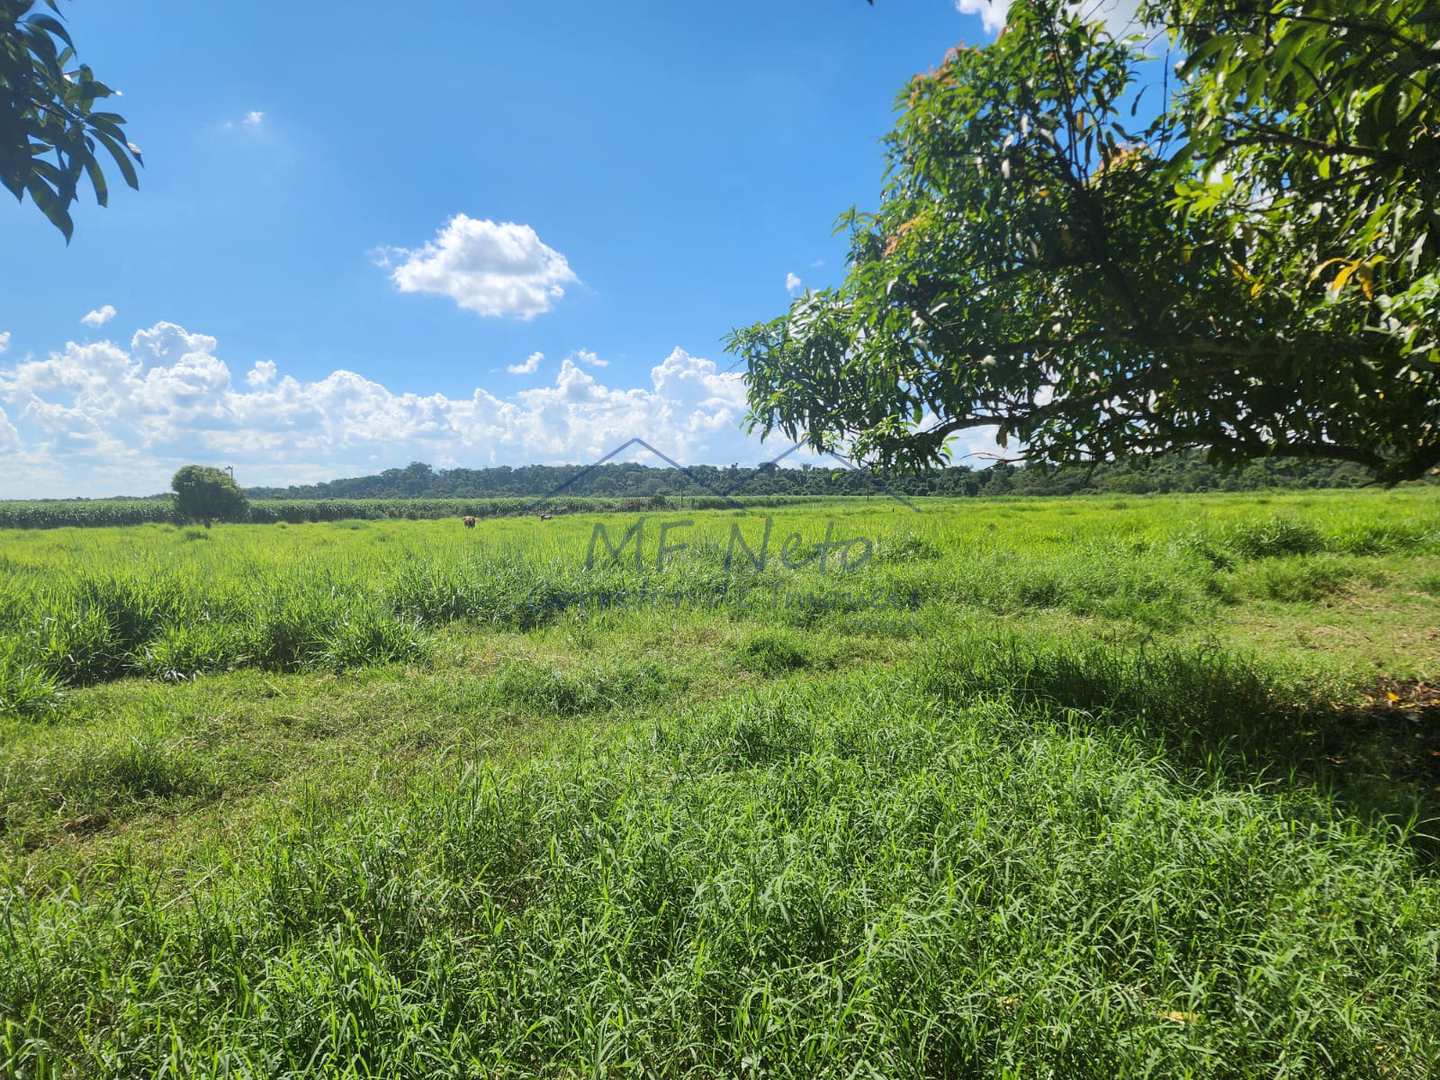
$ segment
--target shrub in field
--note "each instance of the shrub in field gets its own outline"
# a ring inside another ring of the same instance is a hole
[[[1255,564],[1247,573],[1255,591],[1269,599],[1292,603],[1313,603],[1340,592],[1357,574],[1357,569],[1352,563],[1330,556],[1321,556],[1263,560]]]
[[[1326,548],[1325,536],[1315,525],[1297,518],[1276,515],[1261,520],[1237,522],[1225,531],[1224,542],[1242,558],[1253,559],[1275,556],[1312,554],[1322,551]]]
[[[25,646],[32,660],[63,684],[81,686],[121,677],[127,670],[126,649],[105,611],[97,607],[73,603],[59,605],[25,636]]]
[[[186,583],[174,576],[152,571],[130,575],[87,576],[80,579],[71,590],[77,606],[82,611],[97,613],[109,627],[116,646],[122,653],[132,651],[155,636],[164,625],[178,621],[189,613],[191,594]]]
[[[1225,653],[1179,648],[1129,649],[1101,643],[1071,642],[1064,638],[1028,639],[1015,635],[975,635],[968,641],[952,641],[933,659],[930,671],[941,673],[936,687],[952,693],[955,684],[972,690],[1002,690],[1026,700],[1057,703],[1066,707],[1122,713],[1130,717],[1153,717],[1193,728],[1230,720],[1242,722],[1246,716],[1269,711],[1285,694],[1255,661]],[[949,677],[959,678],[959,684],[946,682]]]
[[[567,611],[600,609],[661,599],[676,602],[713,600],[724,595],[727,585],[724,574],[699,572],[670,574],[661,582],[648,581],[624,566],[600,565],[588,570],[581,563],[539,562],[502,555],[488,555],[471,559],[415,559],[399,567],[381,589],[387,603],[397,614],[433,625],[462,620],[490,626],[524,630],[546,625]]]
[[[25,656],[17,642],[13,640],[0,640],[0,717],[10,716],[25,719],[37,719],[49,714],[60,703],[60,681],[41,664]]]
[[[769,631],[751,635],[740,643],[736,651],[737,664],[743,669],[770,676],[801,669],[809,665],[811,656],[798,636],[790,633]]]
[[[897,536],[885,538],[877,544],[873,557],[878,563],[904,563],[940,559],[942,550],[932,541],[912,533],[903,533]]]
[[[156,636],[139,648],[134,659],[134,667],[137,673],[169,682],[185,680],[199,675],[225,671],[245,664],[249,659],[246,633],[242,626],[215,620],[199,620],[165,627]]]
[[[506,582],[487,566],[475,560],[452,560],[417,558],[407,561],[396,568],[384,583],[382,589],[386,604],[398,615],[432,624],[440,624],[464,618],[476,618],[493,606],[493,597],[506,591]]]
[[[334,671],[343,671],[370,665],[414,661],[425,657],[428,647],[428,639],[416,621],[405,620],[371,606],[356,605],[322,632],[316,644],[317,654],[313,662]]]
[[[1018,580],[1015,585],[1015,598],[1019,605],[1026,608],[1048,608],[1060,606],[1066,596],[1066,586],[1057,578],[1041,574],[1030,574]]]
[[[1235,564],[1235,558],[1233,553],[1225,547],[1224,540],[1212,531],[1198,528],[1187,530],[1174,537],[1171,542],[1171,548],[1175,553],[1200,559],[1216,570],[1230,570]]]
[[[175,513],[181,520],[202,522],[208,529],[213,521],[245,521],[248,516],[248,500],[231,475],[222,470],[198,465],[186,465],[176,472],[171,483],[175,496]]]
[[[506,664],[496,674],[491,685],[495,700],[559,715],[572,715],[651,702],[658,699],[673,686],[674,678],[653,661],[624,664],[594,664],[571,670],[531,661],[519,661]]]
[[[329,628],[341,619],[341,602],[318,588],[288,583],[259,600],[249,631],[248,652],[259,667],[282,671],[295,671],[316,660],[323,650],[323,642]]]
[[[1329,538],[1327,550],[1355,555],[1379,555],[1411,550],[1424,547],[1440,550],[1440,520],[1432,523],[1414,522],[1361,523],[1348,525]]]
[[[875,595],[864,589],[851,588],[842,579],[830,578],[795,583],[792,587],[772,591],[760,583],[753,591],[738,593],[735,603],[739,609],[762,613],[785,626],[801,630],[809,630],[835,617],[871,609],[880,601],[891,607],[918,607],[922,598],[902,587]]]
[[[63,591],[38,595],[30,602],[41,610],[40,617],[20,632],[24,650],[31,659],[62,683],[79,686],[120,678],[135,669],[138,651],[167,625],[181,620],[186,607],[184,588],[178,581],[157,577],[85,576],[70,580]]]

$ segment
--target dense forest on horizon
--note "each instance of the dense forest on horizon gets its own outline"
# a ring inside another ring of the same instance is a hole
[[[1365,469],[1348,463],[1286,459],[1259,460],[1233,470],[1209,464],[1196,452],[1085,467],[1046,469],[998,464],[979,470],[960,465],[919,474],[889,476],[837,466],[755,467],[700,465],[683,469],[628,463],[621,464],[437,469],[420,461],[372,475],[290,487],[252,487],[245,490],[251,498],[286,499],[467,498],[515,496],[542,498],[548,495],[593,496],[711,495],[730,496],[785,495],[841,496],[874,494],[886,491],[918,496],[1066,495],[1084,493],[1154,493],[1360,487],[1371,480]]]

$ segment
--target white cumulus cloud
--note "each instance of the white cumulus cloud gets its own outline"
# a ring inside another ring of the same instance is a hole
[[[3,353],[8,350],[11,337],[11,331],[0,332],[0,353]]]
[[[107,323],[117,315],[117,309],[112,305],[106,304],[101,307],[90,311],[81,318],[81,322],[93,328],[97,328]]]
[[[980,15],[985,30],[991,33],[997,33],[1004,27],[1011,0],[956,0],[956,8],[961,14]]]
[[[787,292],[794,293],[803,288],[803,282],[801,278],[792,272],[786,274],[785,287]]]
[[[533,374],[544,360],[544,353],[536,351],[529,355],[525,360],[515,364],[507,365],[506,371],[511,374]]]
[[[544,244],[531,226],[477,219],[458,213],[441,228],[434,239],[417,249],[391,248],[381,250],[378,261],[391,269],[391,279],[401,292],[447,296],[462,308],[487,317],[514,317],[527,320],[549,311],[564,296],[566,287],[579,281],[563,254]]]
[[[1112,33],[1120,35],[1140,28],[1137,13],[1140,0],[1078,0],[1073,6],[1088,20],[1099,20],[1107,23]],[[979,16],[986,31],[997,34],[1004,26],[1012,0],[955,0],[955,6],[960,13]]]
[[[594,368],[604,368],[609,366],[609,361],[601,358],[593,351],[581,349],[571,354],[571,359],[581,364]]]
[[[742,377],[677,347],[634,386],[610,386],[585,368],[585,352],[563,360],[553,382],[504,397],[478,387],[468,397],[398,390],[349,370],[306,381],[286,374],[272,361],[257,362],[242,378],[234,378],[215,338],[164,322],[136,333],[129,342],[70,343],[46,356],[0,365],[0,445],[9,466],[0,472],[0,497],[51,497],[162,492],[177,466],[190,462],[232,464],[246,485],[299,483],[372,472],[411,460],[426,460],[439,467],[591,462],[632,437],[639,437],[682,462],[760,461],[778,451],[741,428],[747,405]]]
[[[10,454],[20,449],[20,439],[18,431],[10,422],[4,409],[0,407],[0,450]]]
[[[225,120],[221,126],[224,130],[247,129],[253,132],[259,131],[264,122],[266,113],[259,110],[251,110],[242,115],[239,120]]]

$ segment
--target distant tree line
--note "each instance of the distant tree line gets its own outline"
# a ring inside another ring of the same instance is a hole
[[[242,516],[237,512],[210,520],[283,525],[349,521],[422,520],[507,517],[585,513],[647,513],[671,510],[718,510],[733,507],[735,501],[713,496],[678,496],[608,497],[562,495],[541,500],[529,496],[456,498],[312,499],[249,500]],[[203,519],[181,512],[173,495],[148,498],[136,498],[0,501],[0,529],[42,529],[76,527],[111,527],[156,524],[176,527]],[[745,507],[766,508],[804,503],[804,496],[744,496],[739,500]]]
[[[1200,452],[1095,466],[1046,469],[999,464],[980,470],[959,465],[912,475],[887,476],[835,467],[804,465],[792,468],[763,465],[756,467],[699,465],[682,470],[629,463],[593,467],[536,465],[513,467],[436,469],[420,461],[374,475],[285,488],[253,487],[246,494],[255,499],[365,499],[543,497],[549,495],[617,497],[730,495],[859,496],[895,492],[900,494],[972,497],[1015,495],[1043,496],[1088,493],[1149,493],[1259,490],[1273,488],[1340,488],[1361,486],[1371,479],[1366,469],[1351,463],[1284,459],[1261,460],[1228,470],[1208,464]]]
[[[699,467],[685,471],[632,464],[605,466],[588,471],[578,466],[435,470],[421,462],[373,476],[292,488],[251,488],[248,504],[209,510],[211,520],[268,524],[368,520],[514,516],[539,513],[653,512],[674,509],[723,509],[738,503],[754,507],[791,505],[810,497],[898,494],[959,497],[1169,493],[1357,487],[1370,481],[1365,469],[1353,465],[1292,461],[1263,461],[1229,472],[1211,467],[1198,455],[1175,455],[1140,463],[1103,465],[1092,472],[998,465],[982,470],[957,467],[882,481],[859,473],[815,467],[783,468]],[[205,520],[204,508],[182,507],[177,494],[137,498],[0,501],[0,529],[171,524]]]

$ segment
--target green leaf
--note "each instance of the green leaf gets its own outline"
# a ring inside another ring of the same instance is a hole
[[[108,186],[103,173],[93,154],[89,152],[85,152],[79,156],[91,182],[98,205],[104,207],[108,205]]]
[[[36,158],[31,161],[30,166],[33,171],[58,188],[64,184],[65,178],[61,170],[49,161],[40,158]]]
[[[54,17],[42,14],[31,15],[26,21],[29,25],[38,27],[63,40],[73,51],[74,43],[65,27]]]
[[[106,148],[114,159],[126,182],[132,189],[139,190],[138,176],[132,163],[127,149],[122,147],[113,139],[102,131],[97,130],[94,135]]]
[[[73,222],[64,203],[53,189],[42,179],[37,176],[32,176],[26,186],[36,204],[52,224],[62,232],[68,246],[73,234]]]

